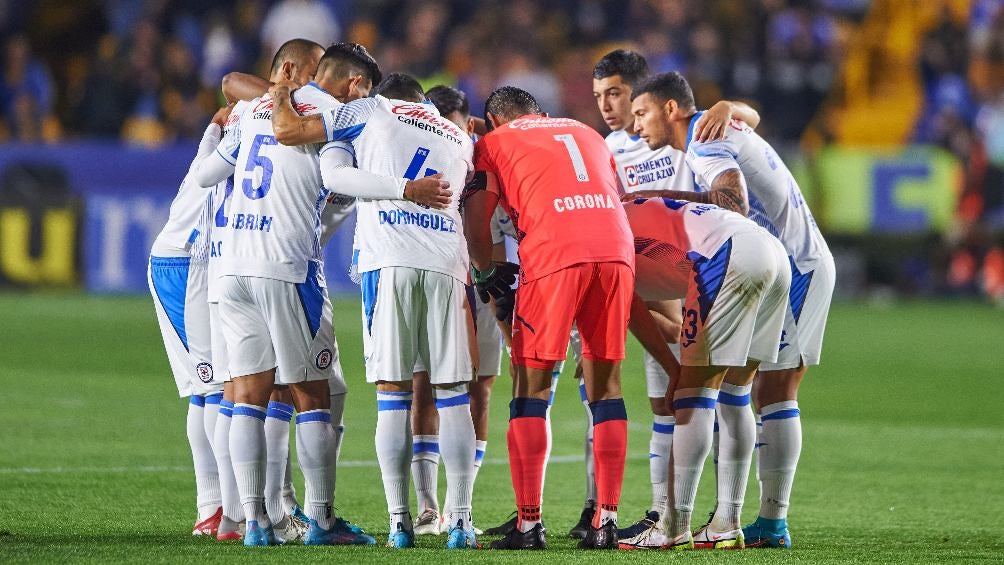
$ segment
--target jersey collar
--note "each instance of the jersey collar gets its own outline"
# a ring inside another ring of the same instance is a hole
[[[700,111],[693,115],[689,123],[688,130],[685,147],[683,149],[685,152],[688,148],[692,140],[694,130],[697,122],[704,112]]]
[[[326,94],[331,94],[319,86],[316,82],[312,81],[311,81],[304,86],[309,86],[314,88]]]

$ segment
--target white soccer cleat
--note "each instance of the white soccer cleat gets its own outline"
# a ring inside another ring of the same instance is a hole
[[[289,543],[296,542],[302,542],[309,528],[309,524],[306,524],[290,515],[287,515],[285,520],[282,521],[286,523],[282,526],[277,525],[273,527],[274,533]]]
[[[657,522],[648,528],[632,537],[626,538],[619,540],[618,545],[619,549],[625,550],[646,549],[660,549],[669,542],[660,523]]]
[[[716,532],[712,531],[709,524],[703,527],[693,535],[693,547],[696,549],[742,549],[745,547],[744,542],[744,537],[742,529],[736,529],[724,532]]]
[[[687,550],[695,548],[694,539],[691,532],[687,531],[674,537],[665,537],[666,542],[663,544],[662,549],[669,550]]]
[[[440,516],[437,510],[431,508],[427,508],[420,514],[414,524],[414,535],[435,535],[437,536],[441,534],[441,523]]]

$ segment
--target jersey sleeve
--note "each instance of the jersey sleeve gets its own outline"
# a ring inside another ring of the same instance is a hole
[[[238,122],[229,129],[214,151],[202,157],[197,158],[191,169],[193,180],[200,186],[206,188],[214,186],[233,174],[236,165],[237,157],[240,147],[240,125]]]
[[[487,138],[480,138],[474,146],[473,157],[473,166],[476,171],[494,172],[497,176],[498,172],[491,154]]]
[[[326,135],[326,141],[345,141],[352,142],[361,134],[367,122],[378,106],[380,100],[376,98],[364,98],[345,104],[336,109],[330,109],[320,113],[325,127]]]
[[[328,190],[338,194],[361,198],[384,200],[396,200],[404,198],[404,189],[408,179],[388,177],[354,168],[354,158],[349,144],[341,141],[326,143],[320,154],[320,162],[323,186]]]
[[[709,188],[720,174],[731,169],[740,169],[738,161],[738,152],[735,142],[726,137],[726,139],[707,142],[693,141],[688,148],[686,158],[693,171],[705,180]]]

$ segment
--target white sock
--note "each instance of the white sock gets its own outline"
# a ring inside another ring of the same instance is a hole
[[[433,388],[435,401],[440,420],[440,448],[446,476],[447,490],[444,506],[450,511],[446,521],[451,527],[459,525],[465,529],[472,529],[471,517],[472,497],[476,443],[467,384],[462,384],[449,388]]]
[[[292,514],[294,509],[301,506],[296,498],[296,491],[293,482],[293,475],[291,463],[291,457],[287,456],[286,461],[281,494],[283,506],[287,514]]]
[[[333,433],[330,412],[324,408],[300,413],[296,417],[296,439],[298,463],[304,476],[305,486],[304,513],[325,530],[332,528],[334,516],[333,502],[336,474]]]
[[[758,463],[761,493],[760,516],[769,519],[786,519],[790,500],[790,495],[802,444],[802,436],[799,410],[797,401],[785,401],[761,407],[760,416],[763,424],[758,452]]]
[[[275,401],[270,401],[267,408],[264,429],[266,444],[266,452],[265,499],[270,519],[273,524],[279,524],[287,513],[283,501],[282,492],[286,474],[287,465],[290,456],[289,449],[290,423],[294,409],[292,405]]]
[[[233,410],[229,440],[231,458],[245,518],[249,521],[257,521],[260,526],[267,527],[271,524],[265,506],[265,494],[266,442],[264,428],[266,409],[259,406],[237,403]]]
[[[439,512],[438,495],[438,477],[440,454],[439,435],[414,435],[411,465],[412,478],[414,483],[419,514],[428,508]]]
[[[330,404],[331,424],[334,435],[333,437],[336,463],[339,460],[344,430],[343,416],[346,397],[346,393],[330,394]]]
[[[584,384],[584,380],[580,379],[579,384],[580,397],[585,409],[587,417],[587,426],[584,443],[586,475],[586,491],[584,507],[589,508],[596,508],[596,491],[595,474],[593,450],[593,423],[592,412],[590,408]]]
[[[672,497],[672,512],[667,512],[668,520],[664,519],[664,526],[668,536],[676,536],[689,531],[691,519],[696,493],[704,463],[711,449],[716,401],[718,390],[710,388],[676,389],[673,403],[676,421],[672,449],[673,479]]]
[[[410,519],[404,520],[408,513],[409,470],[411,460],[412,442],[410,420],[412,392],[391,392],[377,391],[377,417],[375,439],[375,446],[382,477],[389,514],[391,515],[391,532],[396,531],[397,522],[403,522],[406,529],[410,529]]]
[[[475,440],[475,456],[473,468],[473,480],[476,480],[476,478],[482,465],[486,451],[487,441],[485,440]]]
[[[221,504],[221,497],[218,471],[210,439],[207,435],[204,423],[204,414],[205,396],[191,395],[187,417],[187,434],[192,454],[196,481],[196,485],[198,520],[202,521],[213,515]]]
[[[215,431],[216,421],[219,411],[221,402],[223,397],[223,392],[205,396],[205,403],[203,417],[203,422],[206,436],[215,452]]]
[[[234,406],[232,402],[223,399],[220,405],[214,436],[214,452],[216,457],[221,490],[221,501],[224,511],[224,516],[235,522],[240,522],[244,517],[230,454],[229,437],[231,425],[232,411]]]
[[[723,532],[741,528],[740,518],[756,436],[756,426],[754,416],[750,406],[750,397],[751,385],[739,386],[728,383],[723,383],[720,390],[716,409],[719,428],[717,490],[717,506],[711,525],[713,531]]]
[[[661,516],[665,515],[669,489],[669,482],[668,478],[675,420],[673,416],[665,416],[653,415],[653,426],[649,449],[650,477],[652,488],[652,502],[650,508]]]

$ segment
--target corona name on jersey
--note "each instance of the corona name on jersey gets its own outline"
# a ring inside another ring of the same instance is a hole
[[[602,208],[615,209],[614,199],[610,195],[598,194],[588,194],[584,195],[576,195],[553,199],[553,205],[556,211],[560,213],[573,210]]]

